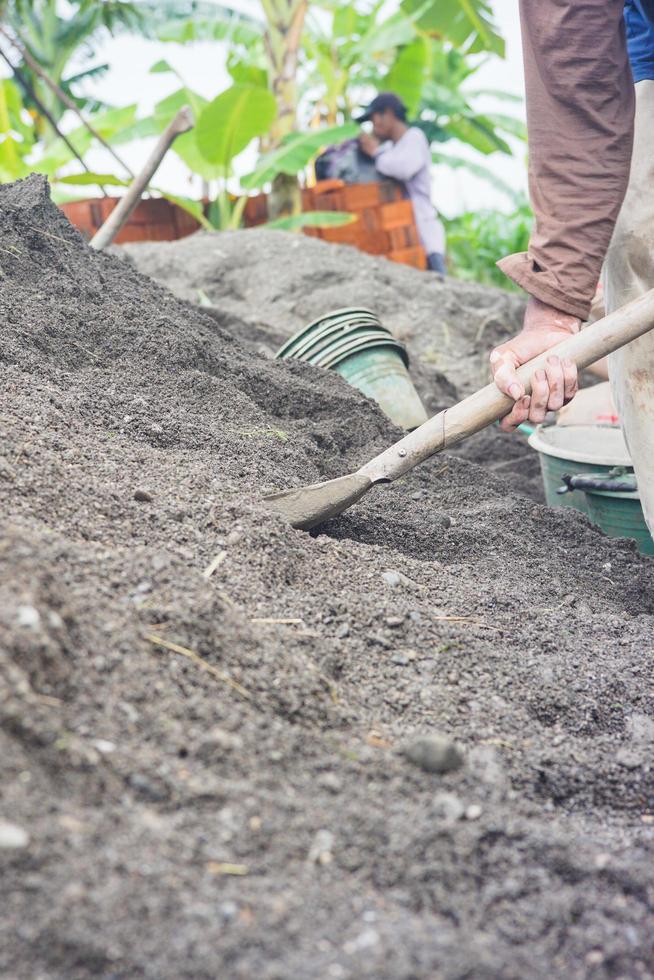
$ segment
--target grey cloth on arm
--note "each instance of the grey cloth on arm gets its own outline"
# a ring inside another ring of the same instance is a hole
[[[424,133],[416,127],[410,127],[396,143],[390,142],[384,143],[375,154],[375,163],[379,173],[404,183],[413,205],[417,229],[426,253],[445,253],[445,235],[443,226],[431,201],[431,154],[428,141]]]
[[[623,18],[624,0],[520,0],[524,54],[529,144],[529,186],[535,221],[528,252],[510,256],[497,263],[504,272],[531,295],[563,311],[586,320],[627,185],[632,150],[634,87],[628,59]]]

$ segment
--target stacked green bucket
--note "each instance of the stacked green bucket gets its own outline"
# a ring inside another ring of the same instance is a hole
[[[362,308],[347,308],[331,312],[317,319],[290,338],[276,354],[276,358],[300,360],[322,368],[335,370],[354,387],[377,402],[384,413],[400,427],[409,430],[421,425],[428,416],[411,380],[408,370],[409,359],[405,346],[393,337],[373,312]]]

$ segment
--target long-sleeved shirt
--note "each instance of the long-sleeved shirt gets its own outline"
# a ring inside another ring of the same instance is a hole
[[[418,232],[424,248],[428,255],[435,253],[445,254],[445,239],[444,230],[431,199],[431,172],[432,160],[428,141],[424,133],[416,127],[410,127],[397,142],[386,141],[375,153],[375,164],[378,172],[385,176],[393,178],[403,183],[412,202]]]
[[[634,79],[654,78],[654,0],[559,0],[521,0],[529,144],[529,183],[535,221],[528,252],[507,257],[498,263],[506,274],[533,296],[572,315],[586,319],[628,182],[633,139]]]

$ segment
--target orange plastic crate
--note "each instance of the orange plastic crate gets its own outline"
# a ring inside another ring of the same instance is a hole
[[[387,254],[391,249],[391,244],[388,232],[377,230],[378,231],[363,229],[359,237],[359,248],[368,254],[381,255]]]
[[[398,263],[407,265],[422,270],[427,269],[427,262],[425,250],[420,246],[390,251],[386,257],[391,260]]]
[[[350,185],[344,186],[340,192],[345,210],[357,211],[367,208],[373,208],[379,205],[381,201],[379,182],[370,184]]]
[[[380,192],[380,202],[385,203],[402,200],[406,198],[406,194],[403,186],[396,182],[391,180],[384,181],[379,184]]]
[[[387,230],[413,224],[414,220],[413,206],[410,200],[406,200],[398,201],[381,205],[379,211],[380,227]]]
[[[390,250],[399,250],[420,245],[420,240],[415,225],[411,224],[402,227],[389,229],[387,233],[390,239]]]
[[[349,210],[345,207],[342,195],[342,191],[338,190],[332,190],[327,193],[315,194],[314,192],[312,204],[310,210],[323,211],[336,211]]]
[[[374,231],[380,230],[380,208],[378,206],[373,208],[365,208],[359,212],[362,224],[365,228]]]
[[[320,229],[322,238],[327,241],[334,243],[358,245],[359,241],[358,221],[350,224],[337,227]]]
[[[325,179],[327,180],[318,181],[313,187],[309,189],[314,195],[318,195],[341,189],[346,186],[343,180],[337,179]]]

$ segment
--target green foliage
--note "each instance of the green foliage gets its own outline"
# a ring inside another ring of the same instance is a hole
[[[298,176],[326,145],[355,136],[359,130],[350,120],[354,108],[367,102],[373,90],[389,89],[398,93],[431,141],[435,163],[462,169],[488,180],[517,203],[514,214],[467,214],[449,223],[450,253],[461,275],[507,285],[493,264],[498,255],[524,247],[528,233],[529,210],[482,161],[493,153],[511,154],[510,140],[526,137],[523,122],[504,112],[478,112],[478,100],[486,95],[510,103],[517,98],[499,91],[474,89],[474,75],[482,63],[481,52],[502,56],[504,48],[488,0],[405,0],[389,16],[383,0],[311,0],[299,55],[297,74],[300,119],[324,126],[290,134],[273,151],[264,152],[253,171],[240,182],[245,191],[257,190],[274,182],[279,175]],[[200,202],[169,196],[207,226],[238,227],[247,198],[227,192],[236,157],[256,140],[265,148],[277,120],[271,62],[265,47],[278,0],[264,0],[260,20],[224,5],[198,0],[70,0],[65,9],[57,0],[7,0],[6,15],[9,26],[19,30],[31,53],[56,81],[89,110],[97,103],[78,96],[78,82],[100,75],[107,67],[94,61],[93,48],[103,32],[129,31],[149,37],[183,43],[210,40],[223,43],[233,84],[210,102],[188,87],[164,58],[151,67],[151,72],[176,77],[179,86],[157,104],[149,117],[138,120],[135,106],[93,112],[93,126],[115,145],[160,134],[182,105],[191,105],[196,121],[195,129],[178,137],[171,151],[216,191],[205,218]],[[122,186],[122,179],[107,174],[70,174],[74,156],[62,140],[49,133],[42,119],[27,117],[20,94],[12,81],[0,82],[0,179],[12,180],[34,168],[48,174],[60,189],[93,185]],[[345,217],[331,213],[288,217],[274,227],[339,223]],[[93,137],[81,126],[69,133],[70,141],[82,156],[92,147]],[[442,147],[456,139],[476,149],[480,159],[471,161]],[[57,119],[63,111],[55,98],[33,79],[40,96]]]
[[[195,138],[200,153],[208,162],[219,167],[222,176],[230,176],[232,162],[256,137],[263,136],[269,129],[276,115],[276,102],[273,94],[260,87],[235,84],[211,101],[196,121]]]
[[[149,26],[149,35],[165,42],[187,43],[194,41],[225,41],[232,45],[252,45],[263,37],[263,22],[228,7],[208,2],[201,2],[178,0],[143,0],[139,5]]]
[[[508,214],[492,210],[485,210],[465,213],[451,220],[445,221],[448,245],[448,257],[454,275],[460,278],[517,291],[517,287],[495,266],[498,259],[509,254],[525,251],[528,245],[532,222],[532,213],[528,203],[522,200],[516,208]]]
[[[424,87],[427,81],[432,63],[432,44],[426,36],[419,35],[408,44],[399,48],[395,60],[384,79],[384,88],[397,94],[406,104],[410,118],[416,116],[422,99]]]
[[[425,4],[425,0],[402,0],[402,8],[408,15],[417,15],[417,24],[420,29],[435,37],[445,39],[462,51],[468,53],[478,53],[484,51],[490,51],[504,57],[504,42],[494,21],[491,5],[485,0],[433,0]]]
[[[247,189],[261,188],[281,173],[291,176],[297,175],[321,149],[331,144],[343,141],[357,135],[359,130],[355,123],[301,133],[291,133],[278,149],[262,157],[255,171],[241,180],[242,186]]]
[[[512,102],[516,98],[493,90],[474,90],[474,75],[485,61],[475,53],[484,50],[501,55],[504,49],[488,3],[475,0],[408,0],[388,18],[381,3],[365,6],[355,0],[348,7],[324,0],[319,5],[331,12],[331,25],[309,17],[304,41],[306,82],[303,96],[314,104],[322,117],[333,123],[350,117],[354,106],[367,103],[372,89],[395,91],[406,103],[413,121],[422,128],[433,146],[455,139],[468,145],[484,156],[512,153],[510,139],[526,137],[522,121],[504,113],[480,113],[476,106],[482,96]],[[470,171],[491,177],[491,172],[472,162]],[[465,161],[459,158],[455,166],[466,167]]]
[[[32,125],[26,123],[20,91],[12,81],[6,79],[0,81],[0,181],[4,182],[14,180],[27,175],[29,169],[25,161],[33,146],[36,137]]]

